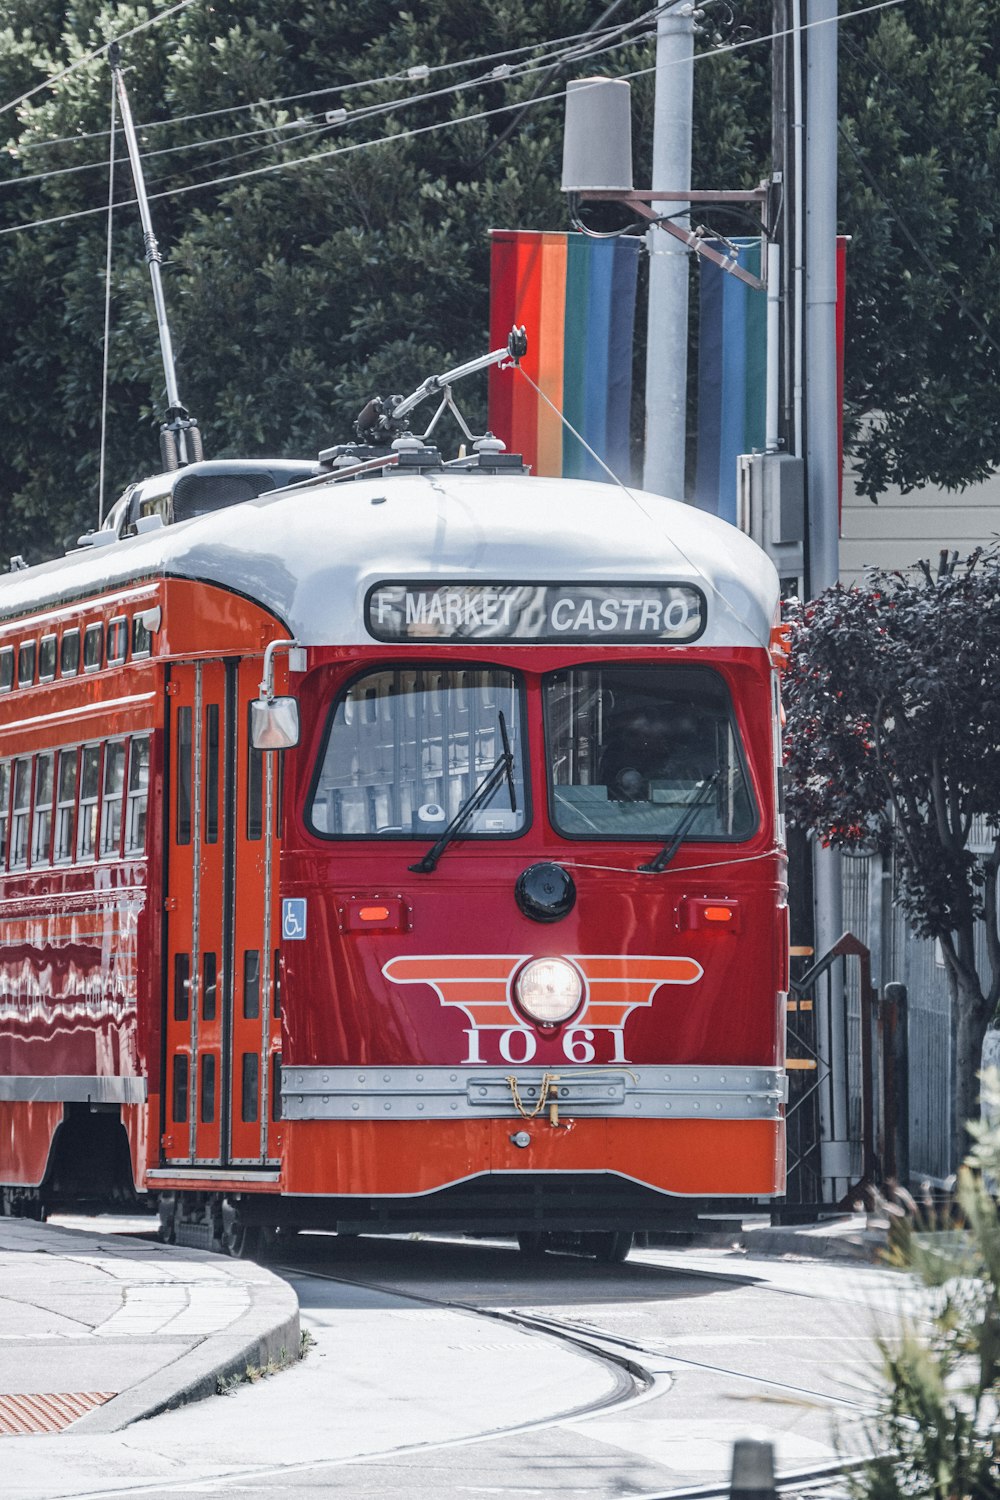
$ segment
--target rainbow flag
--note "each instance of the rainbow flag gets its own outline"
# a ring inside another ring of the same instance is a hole
[[[635,304],[641,238],[629,236],[599,241],[578,233],[493,230],[491,236],[490,348],[502,347],[513,325],[526,327],[529,348],[522,368],[615,473],[627,483],[631,470],[629,437]],[[607,475],[567,429],[556,414],[516,370],[493,368],[489,378],[489,427],[512,451],[521,452],[535,474],[606,480]]]
[[[699,507],[735,524],[737,516],[737,456],[765,448],[767,353],[766,292],[754,289],[704,258],[699,263],[700,290],[699,303],[697,455],[694,501]],[[846,236],[837,236],[837,336],[838,397],[841,491],[843,470],[844,315],[846,292]],[[760,276],[761,240],[754,238],[716,243],[719,250],[738,245],[740,265]]]
[[[765,448],[767,346],[767,293],[754,289],[706,258],[699,262],[699,312],[697,458],[694,503],[734,524],[737,518],[737,456]],[[739,246],[739,265],[760,276],[760,237],[715,244],[715,248],[728,250],[731,243]]]

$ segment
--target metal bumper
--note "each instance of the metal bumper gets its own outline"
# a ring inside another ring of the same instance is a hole
[[[282,1080],[282,1118],[289,1120],[332,1120],[516,1118],[557,1109],[562,1116],[661,1119],[775,1120],[787,1095],[787,1077],[782,1069],[725,1066],[617,1067],[552,1070],[521,1067],[465,1070],[439,1067],[395,1068],[287,1067]]]

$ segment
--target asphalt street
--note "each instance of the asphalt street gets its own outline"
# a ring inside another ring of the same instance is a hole
[[[313,1341],[305,1359],[290,1370],[112,1433],[6,1438],[0,1446],[9,1500],[131,1496],[254,1497],[325,1494],[465,1500],[487,1495],[585,1500],[659,1495],[725,1481],[734,1437],[755,1436],[774,1440],[783,1473],[813,1473],[864,1447],[873,1391],[875,1329],[890,1332],[913,1305],[906,1281],[884,1268],[824,1260],[759,1259],[725,1250],[640,1251],[619,1268],[562,1255],[527,1261],[511,1245],[305,1236],[277,1269],[298,1293],[302,1326]]]

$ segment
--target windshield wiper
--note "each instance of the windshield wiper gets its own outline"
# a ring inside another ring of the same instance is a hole
[[[514,757],[509,741],[505,718],[501,710],[498,715],[500,733],[503,749],[491,767],[470,795],[460,806],[455,816],[432,846],[417,863],[408,867],[410,871],[416,873],[432,873],[441,856],[471,816],[497,789],[503,781],[507,780],[512,812],[517,810],[516,793],[513,773]]]
[[[671,839],[650,862],[641,864],[636,868],[640,871],[645,872],[659,873],[667,867],[675,855],[690,829],[699,811],[707,804],[710,795],[720,778],[722,770],[717,770],[713,775],[701,781],[695,791],[682,819]]]
[[[505,717],[501,709],[498,713],[499,727],[502,745],[502,758],[504,765],[504,771],[508,786],[511,811],[517,812],[516,788],[513,773],[514,757],[510,745]]]

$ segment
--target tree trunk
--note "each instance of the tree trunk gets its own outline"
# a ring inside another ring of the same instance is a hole
[[[989,1018],[985,1000],[978,986],[969,983],[961,974],[955,975],[949,968],[949,988],[951,993],[954,1043],[952,1089],[953,1106],[952,1129],[952,1167],[956,1170],[969,1151],[971,1143],[966,1130],[967,1123],[979,1119],[979,1071],[982,1065],[982,1046]]]

